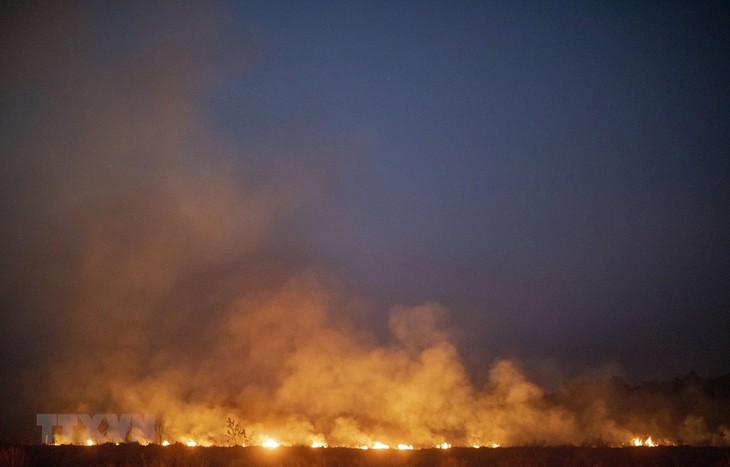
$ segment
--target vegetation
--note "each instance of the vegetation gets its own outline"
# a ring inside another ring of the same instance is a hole
[[[226,429],[226,438],[230,446],[248,445],[250,440],[245,429],[240,422],[227,416]]]

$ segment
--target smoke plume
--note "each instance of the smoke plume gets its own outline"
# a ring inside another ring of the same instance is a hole
[[[517,361],[506,359],[494,361],[484,386],[477,386],[461,357],[456,332],[449,327],[448,310],[436,303],[392,307],[387,340],[354,323],[352,313],[368,313],[362,297],[340,285],[335,272],[308,260],[307,246],[289,220],[303,205],[326,204],[328,158],[321,156],[263,161],[215,129],[210,98],[229,76],[242,76],[255,65],[259,51],[253,38],[235,36],[227,27],[225,11],[152,4],[118,19],[135,25],[138,35],[129,38],[114,30],[102,30],[95,7],[65,4],[37,9],[26,5],[4,7],[1,29],[2,147],[2,306],[4,314],[2,368],[12,382],[3,385],[1,395],[17,408],[7,410],[6,439],[36,413],[61,412],[154,414],[162,424],[159,436],[172,441],[226,444],[226,418],[238,420],[257,444],[269,436],[285,443],[371,446],[376,442],[422,446],[597,442],[627,444],[633,437],[651,435],[667,442],[728,444],[727,418],[698,381],[678,390],[684,397],[647,396],[612,382],[568,385],[556,396],[528,380]]]

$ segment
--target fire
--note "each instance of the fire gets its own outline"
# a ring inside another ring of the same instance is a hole
[[[633,446],[640,447],[640,446],[651,447],[655,447],[658,445],[653,441],[651,436],[650,436],[643,440],[639,437],[634,438],[632,442]]]
[[[375,441],[368,444],[358,445],[342,445],[340,446],[367,450],[371,449],[376,450],[387,450],[391,449],[404,450],[414,450],[423,448],[424,446],[415,447],[414,444],[400,443],[391,445],[380,441]],[[665,438],[660,438],[657,440],[652,436],[645,437],[639,436],[630,439],[629,444],[620,444],[624,446],[641,447],[647,447],[670,446],[675,445],[672,441]],[[206,438],[198,441],[184,436],[182,440],[176,441],[190,447],[202,446],[204,447],[217,445]],[[273,449],[283,446],[290,446],[290,444],[283,444],[275,439],[268,437],[262,437],[263,441],[259,441],[256,445],[266,448]],[[331,447],[322,436],[313,436],[308,441],[310,447],[314,449]],[[475,444],[465,445],[474,449],[485,448],[500,448],[501,444],[494,442]],[[433,445],[433,448],[446,450],[452,448],[452,444],[445,441]],[[81,445],[88,446],[95,446],[99,441],[88,437]],[[161,446],[170,446],[172,443],[167,439],[160,442]],[[60,445],[64,444],[56,441],[52,445]],[[246,443],[240,445],[246,447]],[[121,443],[117,442],[114,444],[118,445]]]
[[[280,443],[276,441],[271,438],[267,438],[262,444],[263,447],[268,448],[276,448],[280,447]]]

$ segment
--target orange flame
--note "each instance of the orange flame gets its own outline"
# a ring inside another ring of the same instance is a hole
[[[276,448],[280,447],[280,443],[275,440],[271,438],[268,438],[262,443],[262,447],[269,448]]]
[[[632,442],[633,446],[639,447],[643,446],[648,447],[655,447],[658,445],[653,441],[651,436],[650,436],[645,439],[641,440],[643,439],[639,437],[634,438]]]

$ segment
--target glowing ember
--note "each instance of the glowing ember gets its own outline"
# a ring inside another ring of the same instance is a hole
[[[197,443],[193,440],[189,440],[191,441],[187,442],[187,446],[192,447],[198,446],[197,445]]]
[[[370,448],[366,445],[362,445],[358,447],[360,448],[358,449],[367,450]]]
[[[88,446],[93,446],[95,444],[93,440],[91,439],[87,439],[86,444]]]
[[[267,439],[267,440],[262,443],[262,446],[266,448],[277,448],[281,445],[278,442],[270,438]]]
[[[403,444],[398,444],[397,449],[402,450],[412,450],[414,449],[413,445]]]
[[[162,442],[162,446],[168,446],[170,445],[169,441],[165,440]]]
[[[311,444],[312,449],[313,448],[326,448],[327,446],[327,444],[320,442],[316,441]]]
[[[390,449],[390,446],[378,441],[377,441],[373,444],[372,449]]]
[[[500,446],[500,444],[496,443],[492,443],[491,447],[494,448],[499,448]]]
[[[447,449],[451,448],[451,444],[444,442],[437,445],[436,444],[436,448],[441,449]]]

